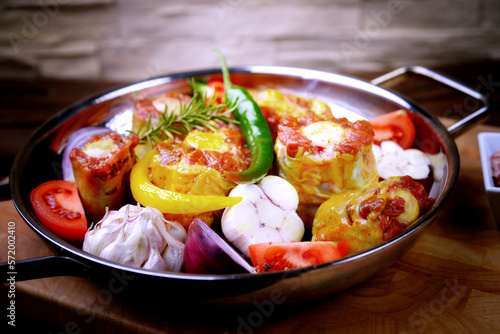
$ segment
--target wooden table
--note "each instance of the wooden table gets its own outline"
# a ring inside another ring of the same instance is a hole
[[[16,329],[42,333],[98,333],[103,332],[140,333],[283,333],[296,332],[319,333],[334,331],[353,333],[375,332],[424,333],[500,333],[500,236],[484,190],[478,150],[477,133],[487,131],[500,132],[500,126],[481,125],[470,130],[456,140],[461,159],[460,176],[454,193],[428,230],[412,249],[393,265],[370,279],[345,291],[316,300],[297,304],[276,306],[264,312],[253,306],[232,308],[200,307],[191,309],[179,308],[174,300],[156,300],[154,296],[144,296],[144,305],[131,304],[105,293],[105,289],[97,283],[74,277],[55,277],[15,283]],[[0,202],[0,261],[7,261],[7,237],[9,221],[15,224],[16,248],[16,260],[54,254],[22,220],[11,201]],[[0,285],[4,314],[1,321],[6,322],[9,285]],[[158,303],[158,308],[144,307]]]
[[[310,333],[320,333],[335,329],[345,332],[364,332],[369,329],[387,332],[400,332],[467,333],[472,332],[491,333],[500,331],[500,231],[491,228],[495,223],[484,189],[478,152],[477,133],[485,131],[500,132],[499,127],[479,126],[457,139],[461,160],[461,171],[456,189],[442,211],[425,234],[410,251],[392,266],[366,281],[350,289],[321,299],[294,305],[277,306],[262,324],[255,306],[228,310],[209,307],[193,310],[176,310],[176,301],[157,301],[154,296],[144,296],[144,303],[159,303],[160,311],[152,313],[141,311],[141,305],[130,305],[107,295],[99,284],[75,277],[54,277],[16,283],[16,312],[26,314],[54,324],[68,332],[102,332],[112,330],[121,333],[186,333],[204,331],[209,333],[240,332],[288,333],[295,330]],[[54,254],[21,219],[11,201],[0,202],[1,235],[0,242],[4,251],[7,247],[7,222],[15,222],[16,260]],[[1,285],[0,293],[5,301],[9,285]],[[1,261],[6,261],[6,251],[0,254]],[[20,327],[29,325],[17,322]]]

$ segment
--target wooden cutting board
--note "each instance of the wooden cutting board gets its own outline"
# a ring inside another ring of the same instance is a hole
[[[353,333],[375,332],[392,333],[500,333],[500,235],[487,200],[483,184],[477,137],[478,132],[500,132],[500,128],[482,125],[470,130],[456,140],[461,159],[460,175],[455,191],[426,233],[409,252],[393,265],[370,279],[345,291],[316,300],[293,305],[264,305],[254,304],[241,308],[194,307],[190,309],[180,308],[175,300],[160,300],[146,294],[142,305],[133,305],[111,295],[97,283],[74,277],[55,277],[15,283],[15,298],[8,298],[9,284],[2,285],[0,294],[6,307],[11,300],[15,300],[16,316],[21,320],[25,315],[56,325],[60,332],[75,333],[117,332],[124,333],[199,333],[285,333],[296,332],[319,333],[334,331]],[[22,220],[11,201],[0,202],[1,261],[7,261],[8,225],[15,226],[15,256],[17,260],[54,254]],[[17,323],[18,327],[40,328],[36,320],[33,324]],[[4,306],[3,312],[9,314]],[[166,286],[157,288],[170,289]]]

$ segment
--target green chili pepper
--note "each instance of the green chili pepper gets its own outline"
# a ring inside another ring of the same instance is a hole
[[[216,51],[221,59],[222,63],[222,69],[225,91],[226,102],[231,103],[237,103],[237,107],[233,110],[232,114],[239,124],[251,154],[251,164],[249,168],[240,172],[225,172],[224,176],[236,183],[253,183],[262,179],[269,171],[272,165],[274,157],[274,143],[270,129],[258,105],[246,89],[242,87],[232,84],[230,77],[228,68],[224,56],[217,48]]]

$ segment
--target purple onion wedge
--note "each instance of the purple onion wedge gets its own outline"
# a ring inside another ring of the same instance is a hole
[[[184,266],[187,273],[206,274],[230,274],[250,272],[251,273],[256,273],[255,269],[248,263],[244,257],[233,248],[204,222],[199,219],[195,219],[189,226],[186,239],[184,253]]]

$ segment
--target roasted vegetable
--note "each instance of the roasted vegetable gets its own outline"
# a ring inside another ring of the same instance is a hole
[[[315,98],[310,99],[297,95],[283,94],[279,91],[274,89],[267,89],[265,90],[254,90],[250,91],[255,100],[259,106],[270,128],[274,138],[275,138],[278,130],[278,126],[284,116],[291,116],[296,119],[300,119],[304,120],[316,117],[320,119],[332,118],[332,111],[328,105],[322,100]]]
[[[422,213],[426,211],[433,204],[434,200],[427,197],[424,187],[409,176],[391,177],[383,181],[374,184],[367,188],[352,192],[333,196],[319,207],[313,223],[312,235],[312,241],[324,241],[347,242],[349,246],[347,253],[351,254],[378,245],[387,240],[402,233],[404,229],[414,223]]]
[[[151,182],[156,186],[162,189],[178,193],[205,196],[225,196],[237,185],[223,176],[226,171],[240,171],[246,169],[250,162],[249,153],[245,146],[245,141],[241,132],[238,127],[232,124],[219,124],[215,130],[194,130],[185,136],[178,136],[171,140],[165,140],[157,145],[158,154],[153,157],[150,164]],[[182,223],[186,227],[196,218],[200,218],[210,226],[216,215],[219,219],[222,213],[214,210],[196,211],[192,210],[181,212],[166,211],[169,219]],[[228,202],[225,198],[221,203]]]
[[[85,127],[75,131],[69,137],[65,145],[62,155],[62,173],[63,179],[68,181],[75,182],[74,174],[73,169],[69,155],[73,148],[83,148],[88,141],[93,136],[97,134],[104,134],[112,131],[111,129],[104,127]]]
[[[334,195],[363,188],[378,180],[375,161],[372,150],[372,144],[373,132],[370,125],[367,121],[361,121],[351,122],[344,118],[337,119],[332,116],[319,116],[310,110],[308,115],[301,118],[297,118],[291,115],[283,116],[278,126],[277,138],[275,146],[279,174],[293,185],[299,194],[300,202],[298,212],[307,227],[311,227],[312,220],[319,205]]]
[[[117,209],[124,205],[129,198],[130,192],[129,182],[130,172],[136,160],[134,152],[134,147],[138,144],[139,140],[135,134],[125,138],[114,132],[92,136],[82,149],[76,148],[72,149],[69,156],[72,164],[76,185],[79,191],[86,214],[90,221],[96,222],[100,220],[106,211],[106,208],[111,209]]]
[[[186,213],[200,213],[222,209],[240,202],[241,198],[236,197],[216,196],[212,196],[186,194],[162,189],[152,183],[149,178],[149,169],[153,158],[157,153],[156,149],[152,149],[141,159],[136,164],[132,169],[131,178],[131,188],[133,197],[141,204],[147,206],[151,206],[159,210],[163,213],[183,214]]]

